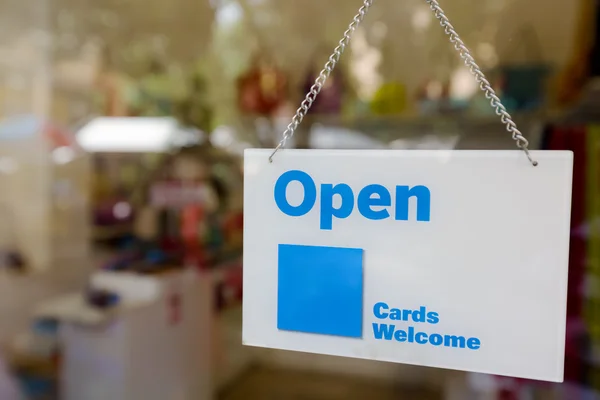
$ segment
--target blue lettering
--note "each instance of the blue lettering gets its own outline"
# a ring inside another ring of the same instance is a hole
[[[441,335],[437,334],[433,334],[429,336],[429,341],[432,345],[437,346],[441,345],[443,342],[443,338]]]
[[[328,184],[323,184],[321,187],[321,215],[320,228],[323,230],[331,230],[333,217],[340,219],[344,219],[350,216],[354,207],[354,196],[351,188],[345,184],[339,184],[335,186]],[[333,198],[336,194],[340,196],[341,200],[341,205],[337,209],[333,207]]]
[[[376,318],[382,319],[386,319],[387,318],[389,314],[387,313],[382,313],[382,310],[389,310],[389,306],[385,303],[381,302],[374,305],[373,312]]]
[[[477,350],[481,348],[481,340],[476,337],[467,338],[464,336],[422,332],[413,326],[401,327],[402,329],[396,328],[396,326],[391,324],[385,324],[373,323],[373,332],[376,339],[389,341],[394,339],[398,342],[416,343],[421,345],[430,344],[437,347],[439,346],[473,350]],[[379,319],[387,319],[395,321],[411,321],[415,323],[421,323],[438,324],[440,320],[438,312],[428,312],[426,306],[421,306],[416,310],[409,310],[397,308],[390,308],[389,304],[385,302],[378,302],[373,307],[373,315]]]
[[[417,203],[416,217],[417,221],[422,221],[426,222],[430,220],[431,197],[429,189],[425,186],[416,186],[412,188],[408,186],[396,186],[395,220],[408,221],[409,219],[409,201],[411,197],[416,197]]]
[[[286,172],[280,176],[275,185],[274,192],[275,201],[279,209],[284,213],[293,217],[298,217],[307,214],[313,207],[316,201],[317,192],[315,184],[312,178],[305,172],[296,170],[292,170]],[[304,189],[304,197],[302,203],[297,206],[291,206],[287,200],[287,187],[292,181],[297,181],[301,183]]]
[[[419,309],[412,312],[412,318],[414,322],[422,323],[425,322],[426,312],[426,308],[422,306]]]
[[[477,338],[469,338],[467,342],[467,347],[472,350],[475,350],[479,349],[481,344],[479,339]]]
[[[423,332],[418,332],[415,337],[416,343],[421,344],[426,344],[427,342],[427,334]]]
[[[391,206],[391,196],[388,190],[384,186],[373,184],[365,187],[360,191],[358,198],[358,208],[360,213],[366,218],[373,220],[379,220],[386,219],[390,217],[388,210],[384,208],[380,210],[373,210],[373,207],[387,207]],[[373,197],[373,195],[377,195],[377,197]]]
[[[372,323],[373,327],[374,335],[375,339],[379,339],[392,340],[394,334],[395,326],[393,325],[382,324]]]
[[[396,330],[396,332],[394,334],[394,338],[399,342],[405,342],[407,339],[407,332],[403,330]]]
[[[390,319],[393,320],[402,320],[402,310],[396,308],[392,308],[390,312]]]
[[[353,212],[356,201],[359,213],[364,217],[370,220],[382,220],[390,218],[390,209],[392,202],[390,191],[384,186],[377,184],[371,184],[364,187],[359,191],[357,200],[351,187],[344,183],[334,184],[320,184],[320,230],[332,230],[333,218],[342,219],[348,218]],[[284,214],[294,217],[304,216],[312,210],[317,200],[318,191],[314,180],[308,173],[298,170],[291,170],[282,174],[276,181],[274,189],[274,196],[277,206]],[[415,196],[416,202],[416,221],[430,221],[431,196],[430,191],[427,187],[422,185],[413,187],[405,186],[396,186],[395,195],[395,220],[408,222],[410,210],[410,199]],[[300,205],[290,205],[287,196],[287,191],[289,184],[295,181],[301,184],[304,192],[304,196]],[[340,203],[338,207],[334,207],[334,197],[339,196]]]
[[[436,312],[431,312],[427,313],[427,322],[431,324],[437,324],[439,321],[439,314]]]
[[[447,347],[455,347],[465,348],[466,341],[464,337],[463,336],[445,335],[444,338],[444,345]]]

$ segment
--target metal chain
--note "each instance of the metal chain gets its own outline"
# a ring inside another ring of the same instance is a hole
[[[533,166],[537,166],[538,162],[533,159],[528,148],[529,142],[518,129],[510,114],[509,114],[482,71],[475,61],[469,50],[453,27],[437,0],[425,0],[444,29],[450,40],[479,84],[486,97],[503,123],[517,145],[526,155]],[[351,23],[321,72],[293,117],[291,122],[283,133],[283,137],[268,159],[271,163],[274,155],[285,146],[286,142],[292,137],[320,92],[327,79],[335,67],[358,25],[363,21],[374,0],[364,0],[361,7]]]
[[[480,85],[480,89],[484,92],[486,97],[490,102],[496,113],[501,119],[502,123],[506,125],[506,130],[512,134],[512,138],[516,143],[517,147],[522,149],[533,166],[537,166],[538,162],[533,159],[528,148],[529,142],[518,129],[516,124],[489,83],[481,69],[475,61],[469,50],[453,27],[437,0],[426,0],[426,1],[444,29],[454,47],[459,53],[465,64]]]
[[[325,65],[292,119],[291,123],[287,127],[283,134],[283,137],[269,158],[269,162],[272,162],[273,157],[278,151],[284,147],[286,143],[294,134],[297,128],[304,118],[318,95],[321,91],[326,81],[339,61],[346,47],[349,43],[352,35],[356,29],[363,20],[375,0],[364,0],[363,4],[344,33],[342,38]]]

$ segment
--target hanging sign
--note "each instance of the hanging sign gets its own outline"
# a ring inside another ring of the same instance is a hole
[[[270,163],[270,150],[245,151],[243,342],[248,345],[445,368],[552,381],[563,381],[572,168],[572,153],[567,151],[531,151],[539,166],[533,167],[521,151],[393,151],[284,150]]]

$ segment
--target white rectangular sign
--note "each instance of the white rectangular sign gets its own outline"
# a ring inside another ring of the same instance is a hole
[[[552,381],[563,381],[569,236],[573,155],[566,151],[532,151],[540,166],[533,167],[521,151],[390,151],[284,150],[268,161],[270,150],[245,151],[243,342],[249,345],[454,369]]]

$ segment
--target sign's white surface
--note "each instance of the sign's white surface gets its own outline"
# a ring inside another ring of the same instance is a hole
[[[540,165],[534,168],[520,151],[388,151],[285,150],[277,154],[272,164],[268,162],[269,150],[249,150],[245,151],[244,247],[244,303],[243,342],[248,345],[463,370],[552,381],[563,381],[567,280],[573,155],[569,151],[533,151]]]

